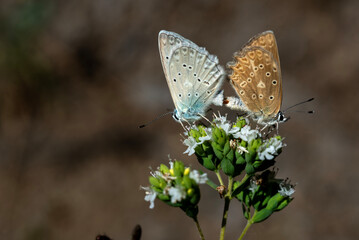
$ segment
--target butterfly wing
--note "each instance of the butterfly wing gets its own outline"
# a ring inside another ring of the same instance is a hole
[[[229,77],[233,87],[243,102],[246,106],[248,111],[253,113],[257,116],[261,116],[264,121],[273,119],[280,109],[282,98],[282,83],[279,65],[272,53],[258,46],[253,46],[251,47],[246,47],[234,56],[234,62],[227,65],[232,69],[232,73]]]
[[[162,30],[159,34],[159,47],[161,60],[163,68],[173,101],[180,117],[190,121],[194,121],[200,118],[200,114],[204,114],[212,101],[223,82],[225,75],[224,69],[219,65],[217,57],[208,53],[204,48],[199,47],[194,43],[176,33]]]
[[[279,66],[280,64],[278,49],[276,39],[273,32],[269,30],[258,34],[250,39],[245,45],[243,48],[243,49],[247,47],[251,47],[255,46],[260,47],[270,52],[271,53],[278,64]]]

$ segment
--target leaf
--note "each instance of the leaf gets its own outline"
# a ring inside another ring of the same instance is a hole
[[[265,208],[257,212],[255,212],[254,216],[252,218],[253,223],[257,223],[263,221],[269,217],[269,216],[274,212],[268,209]]]
[[[221,162],[221,167],[223,172],[228,176],[233,176],[235,168],[234,167],[234,166],[230,160],[226,158],[224,158]]]

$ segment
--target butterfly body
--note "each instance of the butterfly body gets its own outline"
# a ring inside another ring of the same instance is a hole
[[[234,61],[226,64],[232,71],[229,76],[231,84],[241,100],[233,98],[227,100],[229,107],[247,112],[258,124],[265,125],[272,125],[286,120],[280,110],[282,99],[282,81],[281,74],[278,51],[276,42],[273,31],[266,31],[255,36],[238,52],[234,53]]]
[[[204,116],[209,106],[222,84],[225,77],[224,69],[219,65],[217,57],[208,53],[205,48],[199,47],[194,43],[176,33],[163,30],[159,32],[159,46],[161,61],[165,75],[175,107],[173,114],[175,120],[180,122],[184,121],[192,123]]]

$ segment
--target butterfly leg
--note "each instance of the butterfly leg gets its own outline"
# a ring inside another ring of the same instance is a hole
[[[211,121],[203,115],[199,113],[197,114],[207,121],[212,125]]]
[[[179,122],[184,130],[187,131],[188,131],[183,124],[182,121],[179,121]]]

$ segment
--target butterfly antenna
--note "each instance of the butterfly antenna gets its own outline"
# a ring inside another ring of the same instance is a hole
[[[288,111],[290,109],[302,104],[309,102],[314,100],[314,98],[310,98],[310,99],[303,101],[289,107],[282,112],[284,112]],[[309,112],[314,113],[314,111],[309,111],[308,114]]]
[[[172,113],[173,112],[169,112],[162,114],[157,117],[154,119],[150,121],[145,124],[139,126],[139,128],[143,128],[151,124],[157,120],[167,115]]]

